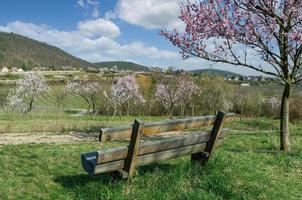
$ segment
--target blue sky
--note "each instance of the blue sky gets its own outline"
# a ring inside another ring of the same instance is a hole
[[[210,68],[224,69],[245,74],[254,74],[254,72],[249,70],[242,70],[238,68],[221,64],[214,65],[198,58],[191,58],[186,60],[182,60],[177,48],[173,46],[167,41],[163,37],[159,36],[159,31],[163,29],[168,30],[183,30],[184,26],[178,17],[179,13],[179,7],[181,0],[75,0],[1,0],[0,13],[0,31],[14,32],[56,46],[73,55],[92,62],[116,60],[122,60],[131,61],[150,66],[159,66],[164,68],[171,66],[188,70]]]

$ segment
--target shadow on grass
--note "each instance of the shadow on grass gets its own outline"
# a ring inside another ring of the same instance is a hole
[[[98,182],[99,184],[103,184],[107,185],[119,182],[123,182],[125,180],[121,179],[113,179],[110,173],[103,173],[105,174],[94,175],[82,174],[70,176],[60,176],[55,178],[54,181],[60,184],[64,187],[71,189],[73,189],[76,187],[80,186],[84,186],[89,183],[94,182]],[[169,164],[154,164],[146,166],[138,167],[138,176],[143,176],[149,173],[153,173],[158,171],[162,171],[166,173],[170,172],[174,166]]]
[[[186,196],[196,200],[196,191],[203,192],[206,198],[210,194],[214,195],[223,199],[242,199],[241,194],[234,191],[231,182],[233,181],[229,175],[221,172],[221,167],[225,167],[221,160],[216,158],[205,167],[185,161],[185,163],[170,164],[153,164],[146,166],[139,167],[138,170],[137,180],[129,182],[121,179],[118,180],[112,179],[109,173],[93,176],[83,174],[71,176],[60,176],[55,178],[55,182],[61,185],[72,192],[74,192],[77,197],[83,196],[87,197],[92,195],[99,195],[104,194],[108,191],[110,191],[110,199],[122,199],[115,196],[123,191],[125,187],[131,187],[140,188],[142,184],[148,184],[149,180],[153,184],[152,188],[147,188],[134,191],[138,194],[142,192],[150,195],[150,198],[154,193],[151,191],[163,192],[160,187],[166,187],[170,191],[174,191],[174,188],[180,186],[178,176],[187,178],[180,180],[184,182],[189,181],[196,182],[190,186],[194,190],[186,192]],[[170,177],[167,179],[162,177],[163,173],[165,177]],[[193,180],[201,180],[197,182]],[[175,182],[176,186],[172,186]],[[174,194],[170,195],[174,197]],[[180,194],[175,194],[179,196]]]
[[[77,132],[88,133],[99,133],[102,126],[100,125],[96,125],[98,126],[91,126],[82,128],[78,128],[70,129],[69,131]]]
[[[167,173],[171,171],[176,166],[174,166],[170,164],[149,164],[151,165],[143,166],[139,167],[138,169],[139,175],[144,175],[149,173],[153,173],[159,171],[161,171]]]
[[[104,174],[92,176],[93,175],[79,174],[81,175],[65,176],[60,176],[55,178],[54,180],[57,184],[58,183],[64,187],[71,189],[73,189],[79,186],[84,186],[89,183],[94,182],[98,182],[102,184],[109,184],[115,181],[109,176],[111,175],[107,174]]]

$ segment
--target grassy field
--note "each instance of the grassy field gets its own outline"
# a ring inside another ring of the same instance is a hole
[[[90,132],[98,132],[101,127],[109,127],[126,124],[129,124],[133,122],[135,118],[143,120],[147,122],[150,121],[157,121],[161,119],[167,119],[167,117],[148,117],[136,116],[138,117],[130,116],[115,117],[109,116],[107,121],[107,116],[79,115],[75,113],[61,112],[63,113],[52,112],[34,111],[36,112],[31,112],[21,117],[19,113],[4,112],[0,112],[0,133],[37,133],[46,132],[67,133],[71,131]]]
[[[117,143],[106,144],[102,146],[98,143],[85,143],[53,145],[42,144],[32,145],[6,145],[0,147],[0,199],[113,199],[302,199],[302,123],[291,125],[293,152],[285,154],[278,151],[278,121],[263,118],[238,120],[230,123],[226,127],[237,130],[231,133],[225,141],[222,147],[217,150],[207,166],[201,167],[191,164],[189,156],[144,167],[138,169],[139,174],[131,182],[123,181],[113,182],[107,174],[93,177],[85,174],[81,167],[79,154],[121,144]],[[129,121],[128,117],[124,122]]]

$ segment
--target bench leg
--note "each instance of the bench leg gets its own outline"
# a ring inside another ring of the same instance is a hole
[[[135,120],[133,125],[130,143],[129,142],[128,152],[123,169],[120,170],[112,173],[112,176],[115,177],[125,179],[131,179],[136,173],[137,156],[138,156],[139,147],[141,139],[144,123]]]
[[[197,163],[202,166],[203,165],[204,165],[208,162],[209,156],[209,154],[205,152],[199,152],[201,153],[192,154],[191,157],[191,161]]]
[[[113,180],[128,179],[128,173],[126,171],[122,170],[118,170],[118,171],[111,172],[110,175]]]
[[[220,111],[219,111],[216,117],[216,119],[213,127],[211,133],[210,137],[207,143],[204,151],[199,153],[193,154],[191,156],[191,160],[198,163],[202,165],[204,165],[207,163],[211,156],[214,150],[220,134],[225,117],[225,113]]]

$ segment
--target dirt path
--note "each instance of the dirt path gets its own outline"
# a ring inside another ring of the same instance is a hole
[[[87,141],[93,142],[98,140],[98,138],[97,134],[74,133],[66,134],[43,133],[33,133],[35,134],[29,133],[11,133],[7,134],[0,134],[0,145],[15,144],[29,144],[50,143],[54,143],[58,144],[73,143]]]
[[[82,142],[97,142],[98,140],[98,133],[84,133],[74,132],[72,133],[66,134],[44,133],[16,133],[0,134],[0,145],[17,144],[36,144],[47,143],[64,144]],[[250,131],[234,130],[230,130],[229,129],[230,133],[236,134],[253,133],[269,133],[277,131],[278,130],[262,130]],[[151,139],[162,138],[174,136],[179,135],[181,135],[185,132],[167,132],[165,133],[159,134],[154,136],[150,136],[147,138]]]

